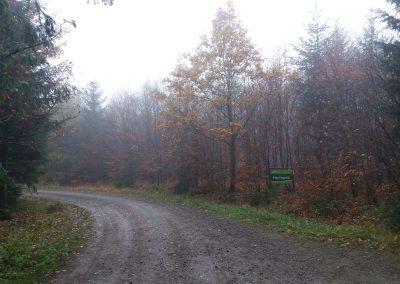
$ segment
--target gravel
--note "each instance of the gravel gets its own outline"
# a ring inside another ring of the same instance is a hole
[[[81,253],[68,261],[65,268],[52,279],[52,283],[350,283],[400,283],[400,256],[384,252],[343,247],[311,241],[300,240],[271,231],[227,219],[205,212],[164,201],[156,201],[133,197],[104,195],[88,193],[57,191],[40,191],[41,196],[71,203],[87,209],[93,214],[94,220],[93,232],[88,244]]]

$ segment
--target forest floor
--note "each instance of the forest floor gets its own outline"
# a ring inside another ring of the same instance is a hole
[[[12,219],[5,221],[0,221],[0,283],[39,283],[45,280],[52,273],[56,272],[61,266],[65,258],[81,249],[90,231],[92,221],[89,212],[81,208],[71,205],[52,200],[24,196],[20,200],[17,206],[12,213]]]
[[[41,196],[75,204],[90,211],[94,217],[94,232],[88,245],[81,254],[67,264],[66,268],[53,279],[56,283],[80,283],[84,282],[107,283],[214,283],[315,282],[395,283],[400,281],[400,255],[385,251],[357,248],[353,246],[342,246],[294,237],[243,222],[239,222],[203,211],[218,212],[211,206],[199,210],[168,201],[136,195],[119,195],[107,193],[71,192],[55,190],[53,191],[40,191]],[[247,216],[230,216],[239,219],[246,220]],[[237,211],[239,215],[245,211]]]

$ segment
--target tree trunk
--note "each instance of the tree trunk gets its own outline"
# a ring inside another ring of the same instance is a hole
[[[234,193],[236,190],[236,135],[234,134],[232,134],[230,140],[229,154],[230,158],[230,178],[229,193]]]
[[[230,183],[228,192],[233,194],[236,190],[236,134],[232,124],[234,121],[233,112],[232,97],[230,83],[228,83],[228,100],[227,109],[228,121],[231,132],[230,136],[229,147],[230,172]]]

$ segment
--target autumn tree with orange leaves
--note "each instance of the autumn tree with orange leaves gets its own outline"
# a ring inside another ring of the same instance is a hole
[[[187,114],[183,110],[184,118],[193,117],[194,121],[188,121],[189,126],[195,131],[211,139],[217,139],[224,142],[228,146],[229,166],[229,192],[234,193],[236,189],[237,155],[237,141],[243,129],[254,114],[258,105],[259,92],[256,87],[258,76],[262,71],[261,66],[262,61],[261,56],[248,37],[245,30],[238,19],[231,4],[224,9],[219,9],[213,23],[213,29],[210,37],[203,37],[202,42],[193,54],[187,57],[184,63],[179,65],[168,81],[173,102],[179,102],[181,96],[188,100],[188,104],[196,104],[196,108],[190,111],[195,112]],[[205,111],[212,113],[212,124],[208,123],[200,116]]]

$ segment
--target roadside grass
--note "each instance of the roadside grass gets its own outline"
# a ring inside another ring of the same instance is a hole
[[[150,199],[170,201],[187,206],[196,208],[233,219],[242,221],[259,226],[304,239],[314,240],[332,243],[342,246],[352,246],[390,251],[398,253],[400,250],[400,233],[389,229],[382,225],[373,223],[361,224],[337,224],[326,221],[302,218],[291,214],[281,212],[273,208],[265,207],[254,207],[249,205],[227,204],[215,201],[211,201],[188,195],[176,195],[158,190],[148,190],[128,188],[117,189],[111,186],[92,186],[62,187],[51,185],[44,188],[53,189],[64,189],[74,191],[99,192],[126,195],[134,195]]]
[[[86,210],[70,205],[58,202],[35,197],[28,197],[24,196],[20,200],[12,215],[12,219],[8,221],[0,221],[0,283],[34,283],[43,282],[49,274],[56,271],[60,266],[65,257],[79,249],[85,241],[91,227],[91,219],[90,215]]]

